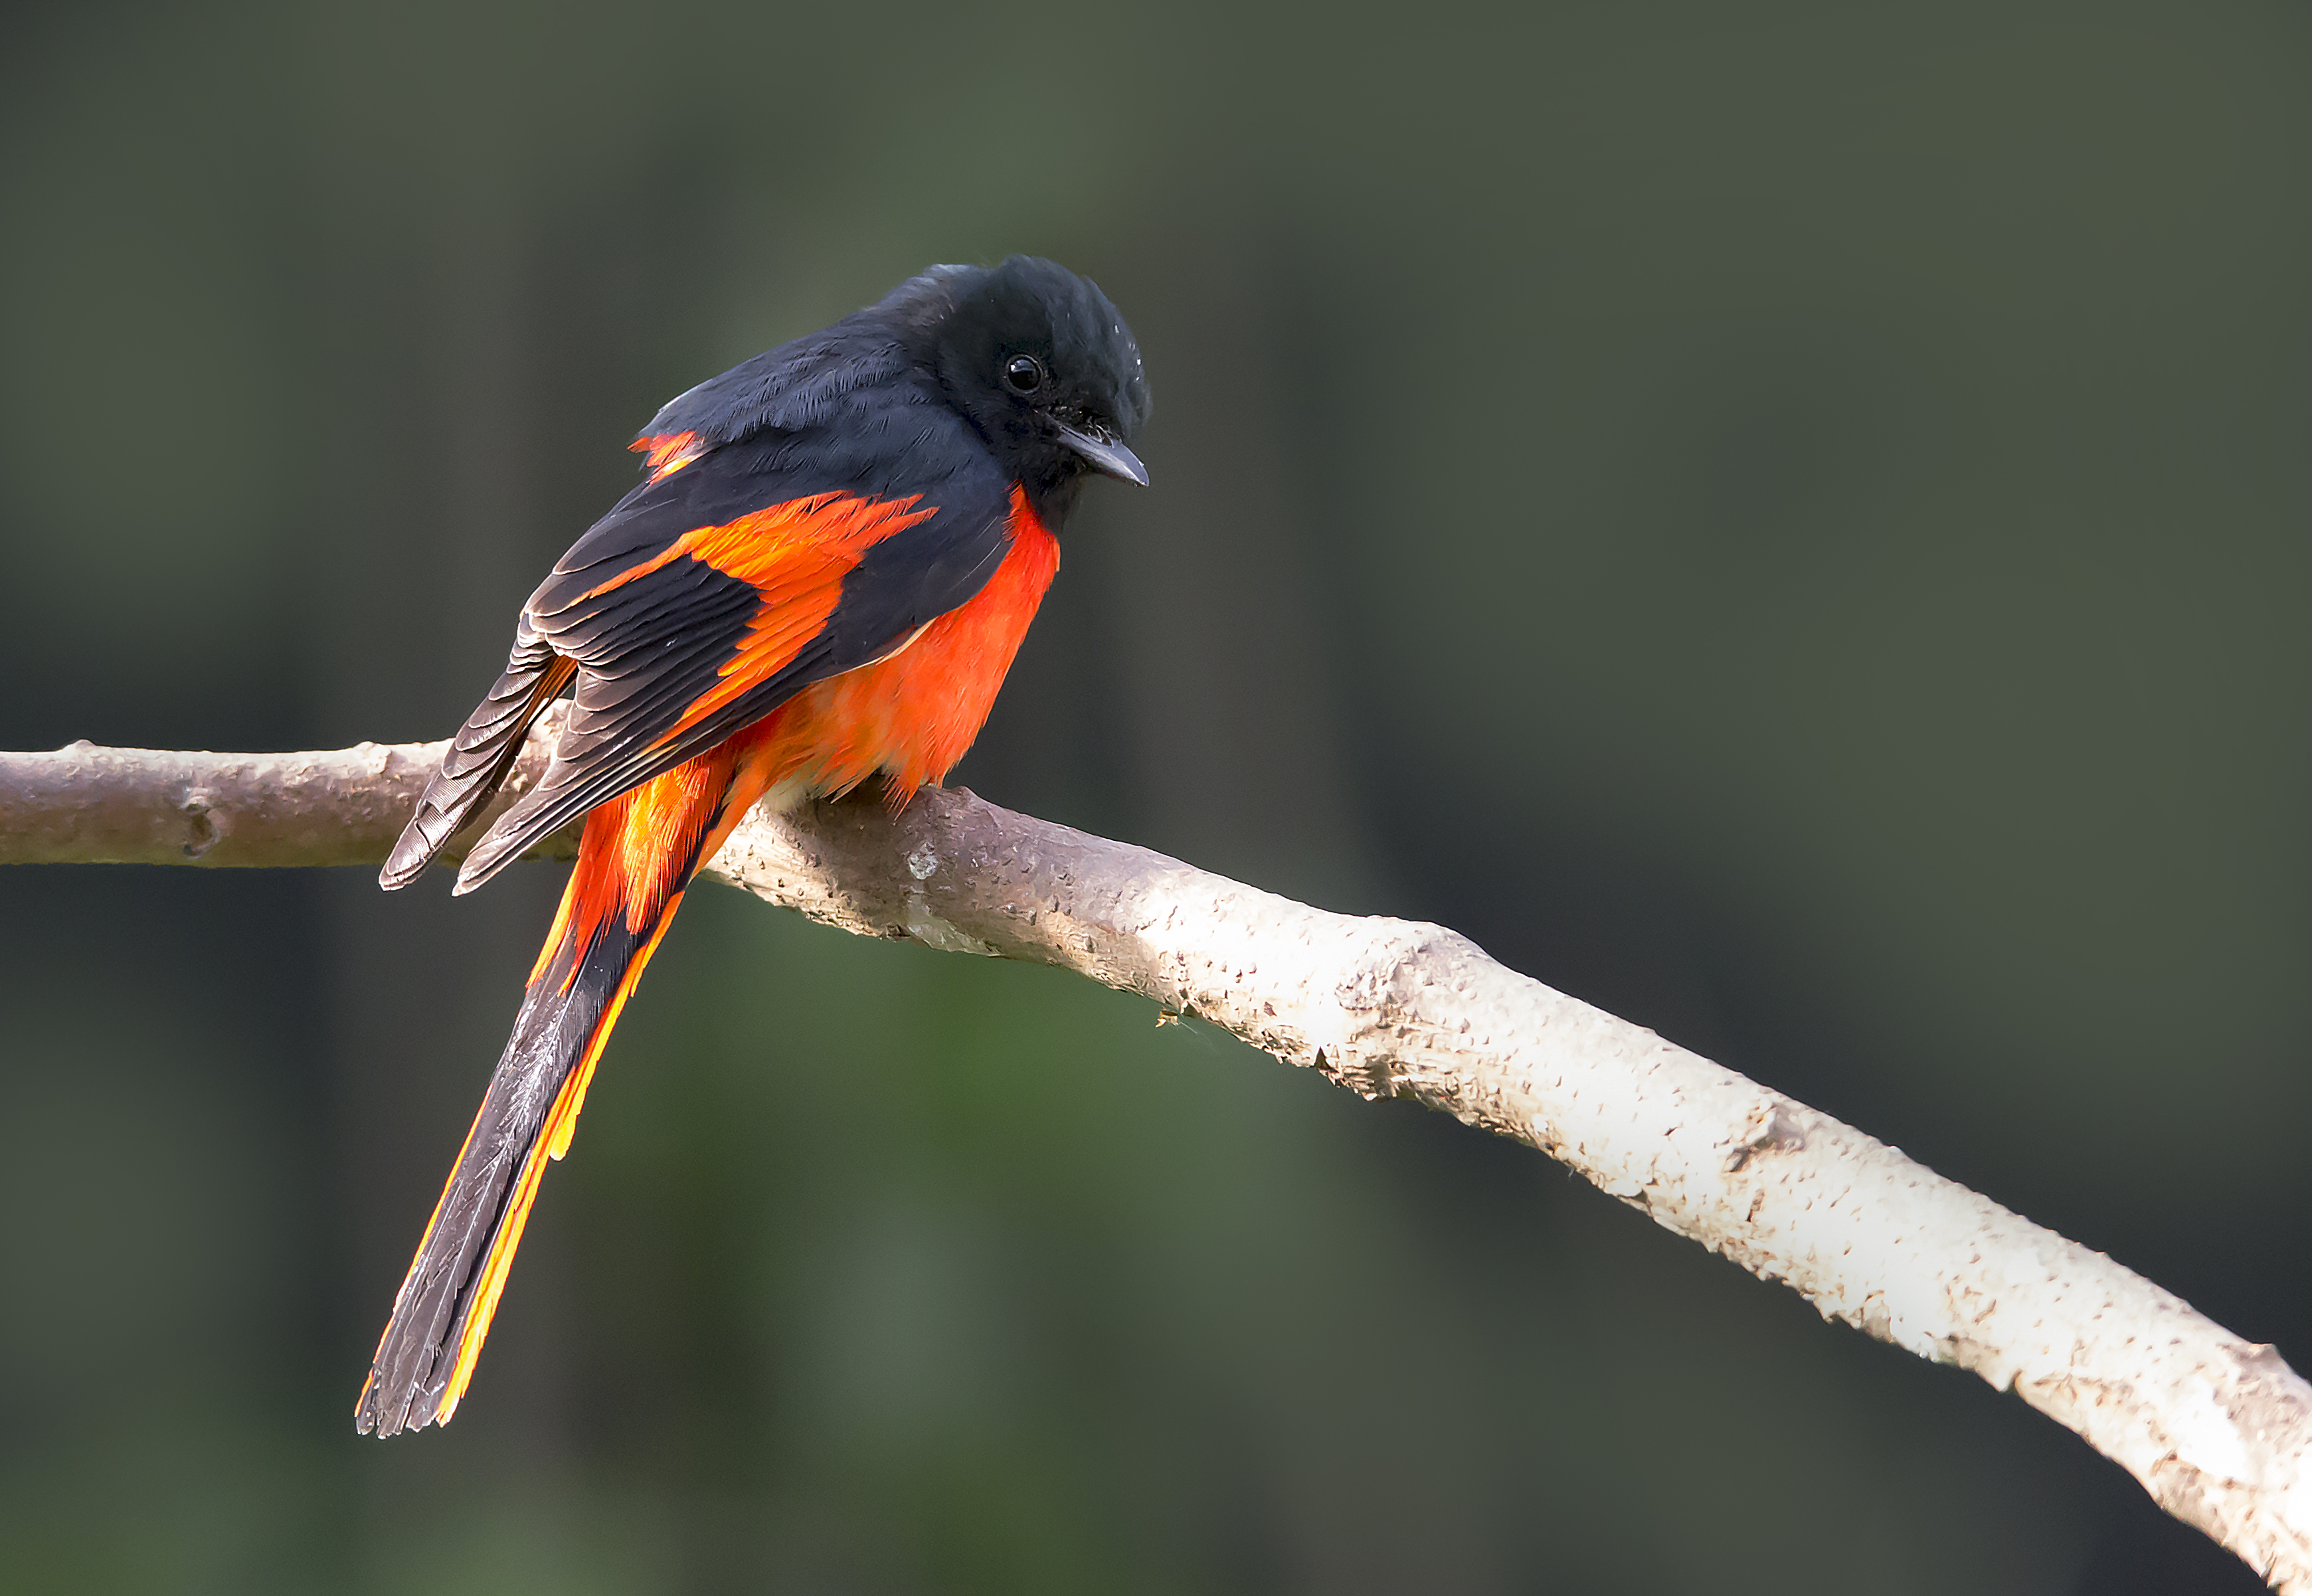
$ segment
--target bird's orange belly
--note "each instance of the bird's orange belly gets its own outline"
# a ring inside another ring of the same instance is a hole
[[[972,600],[929,623],[913,640],[881,660],[811,686],[741,736],[754,745],[748,761],[766,788],[828,794],[843,793],[880,770],[895,806],[924,785],[937,784],[969,747],[984,723],[1058,563],[1058,544],[1015,487],[1011,522],[1012,548],[994,575]]]

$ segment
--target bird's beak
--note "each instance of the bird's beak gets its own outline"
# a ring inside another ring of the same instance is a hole
[[[1120,442],[1111,442],[1061,423],[1057,428],[1062,441],[1101,473],[1145,487],[1149,481],[1148,472],[1138,458]]]

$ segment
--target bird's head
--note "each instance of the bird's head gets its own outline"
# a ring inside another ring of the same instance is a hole
[[[1017,255],[988,268],[938,268],[949,307],[934,326],[936,371],[948,399],[976,425],[996,455],[1026,488],[1042,520],[1056,530],[1088,474],[1099,472],[1144,487],[1148,473],[1126,444],[1149,416],[1149,392],[1136,342],[1114,305],[1094,284],[1047,259]]]

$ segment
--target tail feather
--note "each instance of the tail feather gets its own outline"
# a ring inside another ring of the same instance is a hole
[[[567,1097],[574,1074],[600,1032],[609,994],[583,986],[563,991],[559,971],[528,989],[517,1024],[399,1292],[355,1413],[357,1430],[388,1435],[450,1417],[472,1361],[465,1346],[477,1351],[542,1171],[544,1128]]]
[[[576,663],[556,653],[523,623],[504,673],[460,729],[380,874],[381,886],[396,890],[415,879],[501,786],[520,750],[529,727],[570,681]]]
[[[553,929],[528,984],[515,1027],[394,1304],[355,1411],[357,1431],[387,1435],[450,1420],[469,1381],[546,1164],[566,1153],[594,1066],[625,1004],[678,908],[687,884],[763,787],[726,744],[600,808],[590,818]]]

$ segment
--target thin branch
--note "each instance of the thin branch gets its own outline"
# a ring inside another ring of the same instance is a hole
[[[2245,1342],[2128,1269],[2029,1222],[1847,1126],[1493,961],[1465,938],[1435,925],[1325,913],[1134,847],[1003,811],[963,790],[929,790],[897,819],[856,802],[747,819],[709,872],[771,902],[857,934],[1060,966],[1221,1026],[1287,1062],[1309,1066],[1368,1098],[1403,1097],[1543,1150],[1606,1191],[1867,1334],[2011,1390],[2129,1470],[2168,1512],[2210,1534],[2281,1590],[2312,1594],[2312,1390],[2270,1346]],[[262,864],[379,862],[442,745],[267,756],[160,753],[76,746],[52,754],[0,755],[0,863],[86,861]]]
[[[0,752],[0,864],[141,864],[229,867],[381,865],[448,744],[358,745],[346,750],[265,754],[228,754],[105,748],[83,741],[49,753]],[[543,729],[526,743],[503,791],[486,812],[493,818],[543,774],[547,745]],[[575,853],[574,830],[549,839],[525,857],[571,858]],[[455,861],[481,832],[476,826],[444,855]],[[562,706],[556,706],[544,726],[559,727]]]

